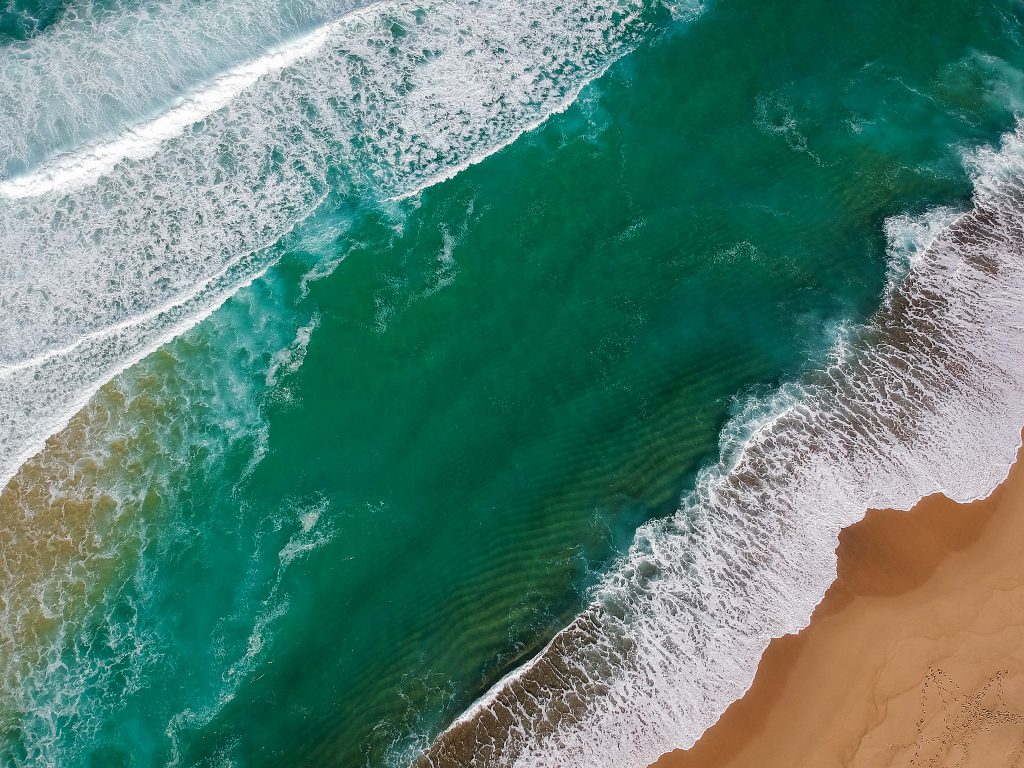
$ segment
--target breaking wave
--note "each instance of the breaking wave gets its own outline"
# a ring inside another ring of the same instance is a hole
[[[923,496],[941,491],[958,502],[985,496],[1002,480],[1018,449],[1024,414],[1024,129],[1020,126],[997,149],[972,156],[975,187],[973,210],[958,216],[943,208],[919,219],[893,218],[886,226],[898,276],[871,325],[843,342],[844,351],[817,377],[784,389],[725,430],[722,461],[704,472],[673,517],[642,526],[628,555],[601,584],[590,607],[528,664],[497,684],[417,759],[417,766],[647,766],[672,748],[689,747],[748,686],[769,640],[802,628],[835,576],[838,533],[872,508],[909,508]]]
[[[501,148],[571,102],[585,84],[656,29],[667,12],[651,0],[572,0],[558,4],[496,0],[424,2],[393,0],[360,7],[346,1],[310,1],[231,8],[223,4],[172,3],[70,19],[0,53],[0,101],[16,106],[0,116],[0,173],[7,169],[0,199],[0,296],[0,486],[110,378],[200,320],[275,260],[274,244],[319,206],[408,196]]]

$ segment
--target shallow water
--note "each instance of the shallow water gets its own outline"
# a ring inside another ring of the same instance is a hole
[[[719,0],[696,15],[693,7],[524,4],[511,32],[540,29],[538,62],[496,37],[503,6],[396,5],[332,38],[316,56],[272,73],[146,157],[127,156],[87,186],[0,204],[10,308],[44,307],[31,289],[48,288],[47,315],[7,316],[0,353],[14,367],[171,300],[184,303],[136,336],[103,342],[102,355],[70,354],[8,395],[12,444],[38,433],[106,377],[156,345],[160,348],[104,386],[4,490],[1,752],[9,765],[403,765],[497,680],[533,656],[631,562],[626,556],[638,525],[672,515],[721,451],[741,443],[785,382],[811,382],[828,363],[863,353],[864,328],[923,240],[915,217],[939,206],[967,209],[973,189],[961,150],[993,144],[1012,124],[1021,94],[1020,14],[1014,4],[825,3],[755,4]],[[107,107],[83,96],[81,113],[48,133],[11,134],[4,168],[39,167],[70,144],[101,140],[269,49],[334,17],[340,4],[280,5],[251,17],[243,6],[199,4],[252,36],[214,39],[188,27],[173,32],[210,53],[194,66],[172,61],[119,79],[102,57],[86,61],[122,87]],[[39,57],[104,39],[92,21],[54,22],[65,12],[51,8],[7,33]],[[159,51],[168,26],[138,18],[145,6],[117,5],[110,13]],[[68,249],[36,246],[46,270],[11,250],[41,234],[43,221]],[[707,685],[736,686],[746,672],[709,667]],[[244,153],[205,138],[231,136],[250,120]],[[474,90],[445,70],[472,65]],[[49,410],[14,412],[45,391]],[[634,682],[626,697],[664,693]],[[349,83],[335,94],[325,90],[341,72]],[[223,177],[205,172],[209,157],[223,163]],[[93,227],[98,214],[130,225]],[[393,61],[408,67],[402,80],[389,79]],[[400,201],[390,198],[459,172]],[[222,221],[244,199],[242,215]]]

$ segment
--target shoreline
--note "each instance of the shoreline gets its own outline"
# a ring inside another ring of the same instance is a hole
[[[829,768],[833,766],[948,766],[996,768],[1024,765],[1024,556],[1024,448],[1020,448],[1005,480],[988,497],[961,505],[938,493],[920,500],[910,511],[874,510],[839,534],[838,575],[802,631],[774,639],[761,659],[752,685],[689,750],[677,750],[662,756],[651,768]]]

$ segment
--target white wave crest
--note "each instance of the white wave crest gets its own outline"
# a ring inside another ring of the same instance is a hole
[[[533,661],[494,687],[479,703],[451,726],[420,759],[418,765],[527,766],[534,768],[609,765],[643,768],[671,749],[689,747],[750,684],[760,658],[770,639],[801,629],[835,577],[838,533],[872,508],[908,509],[922,497],[939,491],[962,503],[989,494],[1004,477],[1018,449],[1024,416],[1024,127],[975,158],[975,209],[954,219],[946,208],[915,222],[891,220],[892,251],[909,261],[871,327],[819,377],[780,395],[768,418],[730,426],[722,445],[735,433],[743,448],[724,452],[720,465],[704,472],[673,518],[642,526],[627,557],[602,584],[592,605]]]
[[[649,0],[572,0],[562,3],[487,0],[422,2],[395,0],[379,3],[309,31],[292,46],[234,71],[223,91],[216,85],[164,116],[104,145],[37,168],[32,195],[0,200],[0,485],[109,378],[202,318],[274,260],[270,247],[332,194],[401,197],[445,177],[505,145],[569,103],[583,86],[652,30],[658,10]],[[156,80],[151,84],[131,48],[112,32],[100,42],[119,44],[103,51],[74,37],[77,27],[58,26],[55,33],[31,40],[20,54],[33,74],[59,72],[70,51],[86,46],[92,52],[77,70],[102,79],[57,94],[70,101],[60,129],[39,131],[48,153],[67,140],[94,147],[101,128],[88,111],[112,97],[120,123],[149,107],[193,75],[165,56],[156,58]],[[243,37],[248,51],[276,19],[289,18],[289,30],[342,5],[300,5],[246,21],[214,18],[187,5],[151,13],[155,21],[130,19],[128,40],[144,51],[149,36],[187,37],[195,48],[213,34],[220,53],[202,56],[197,72],[239,52],[220,48],[237,24],[260,31]],[[37,105],[38,83],[26,92],[16,55],[0,62],[0,88],[14,88],[0,97],[25,107],[27,124],[0,125],[0,137],[25,136],[55,116],[48,101]],[[31,146],[0,146],[8,159],[33,155]]]
[[[29,197],[74,189],[95,182],[103,175],[111,172],[118,162],[127,159],[141,160],[156,154],[162,144],[172,138],[180,135],[189,127],[229,104],[240,92],[256,83],[262,77],[273,74],[313,53],[328,39],[332,25],[308,33],[285,46],[273,49],[254,61],[243,64],[216,78],[208,85],[187,96],[179,97],[169,109],[151,120],[126,127],[122,133],[113,139],[71,151],[44,162],[29,172],[0,181],[0,195],[11,198]]]
[[[359,7],[360,0],[272,0],[268,2],[237,1],[151,0],[133,6],[117,3],[105,11],[80,10],[30,40],[0,48],[0,103],[7,107],[0,112],[0,175],[8,177],[29,172],[37,164],[94,144],[138,142],[137,127],[152,118],[173,121],[165,112],[175,112],[179,121],[233,87],[261,61],[273,67],[273,50],[287,57],[295,42]],[[213,90],[197,100],[197,91]],[[221,74],[235,69],[234,77]]]

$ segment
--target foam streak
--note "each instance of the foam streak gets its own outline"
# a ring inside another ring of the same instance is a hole
[[[31,86],[0,77],[0,97],[26,105],[0,120],[0,151],[10,165],[21,158],[58,153],[69,139],[77,148],[3,183],[0,205],[0,485],[108,379],[155,346],[190,327],[275,258],[273,245],[326,200],[403,198],[447,178],[505,146],[572,102],[583,87],[656,28],[660,7],[652,0],[571,0],[566,3],[438,0],[430,3],[396,0],[360,7],[341,0],[297,0],[294,6],[272,6],[262,15],[228,18],[224,6],[171,7],[99,39],[119,45],[100,54],[61,25],[0,63],[0,71],[17,74],[30,62]],[[98,103],[94,82],[81,91],[54,87],[74,125],[48,131],[55,102],[37,97],[64,54],[84,47],[91,52],[81,65],[90,78],[109,68],[121,79],[108,95],[123,126],[117,139],[96,141],[104,130],[91,111]],[[286,31],[307,30],[293,45],[237,65],[161,116],[144,123],[132,122],[166,95],[223,59],[261,46],[276,22]],[[165,41],[151,42],[153,28],[175,40],[208,41],[195,66],[158,56],[151,84],[135,69],[140,51],[165,50]],[[203,27],[221,21],[227,32],[247,29],[249,38],[235,46],[224,30]],[[42,145],[20,144],[19,135]],[[3,119],[28,121],[7,126]]]
[[[229,104],[240,92],[256,83],[262,77],[273,74],[312,54],[328,40],[334,24],[308,34],[288,45],[272,50],[257,60],[234,68],[194,94],[179,98],[176,104],[158,117],[136,126],[129,127],[116,139],[61,155],[30,172],[0,182],[0,195],[15,199],[74,189],[95,182],[102,176],[112,171],[117,163],[126,159],[138,160],[153,156],[163,142],[181,134],[189,127]]]

